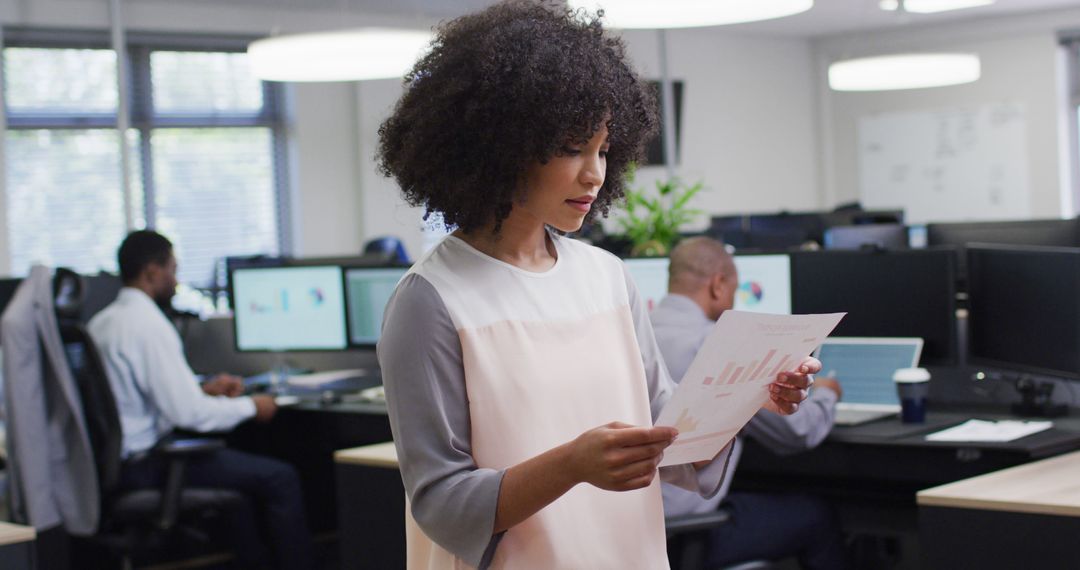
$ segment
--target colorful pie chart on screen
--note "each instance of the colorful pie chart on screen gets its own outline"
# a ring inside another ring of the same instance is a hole
[[[760,304],[764,295],[764,289],[758,282],[752,281],[741,283],[737,292],[737,302],[743,306],[750,307]]]

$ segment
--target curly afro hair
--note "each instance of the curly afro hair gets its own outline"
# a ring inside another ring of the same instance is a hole
[[[642,159],[644,143],[657,131],[656,95],[630,68],[621,39],[606,35],[601,25],[602,11],[594,16],[545,1],[507,0],[480,12],[440,25],[431,49],[405,77],[406,90],[391,116],[379,128],[378,164],[381,173],[397,180],[408,203],[442,214],[445,225],[471,232],[493,223],[497,233],[515,203],[524,197],[523,174],[532,163],[545,164],[569,144],[585,144],[606,121],[610,145],[606,179],[586,220],[590,221],[598,214],[607,215],[613,202],[624,197],[624,175],[630,163]]]

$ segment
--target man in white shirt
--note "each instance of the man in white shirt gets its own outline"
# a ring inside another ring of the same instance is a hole
[[[160,487],[165,477],[165,462],[149,451],[176,428],[199,432],[228,431],[244,420],[270,421],[277,408],[271,395],[242,396],[242,382],[238,377],[220,374],[201,386],[185,359],[180,336],[160,307],[168,305],[175,292],[177,262],[168,239],[156,232],[143,230],[130,233],[119,248],[118,257],[123,287],[116,300],[94,317],[87,327],[101,353],[120,417],[123,432],[121,485],[126,488]],[[187,464],[186,481],[191,486],[233,489],[248,497],[250,505],[231,514],[230,526],[241,563],[258,567],[273,559],[280,568],[311,568],[312,562],[310,535],[306,526],[298,474],[293,467],[278,460],[230,449],[224,449],[194,458]],[[261,541],[254,513],[261,512],[269,537]],[[268,553],[266,543],[274,545]]]
[[[743,429],[730,458],[726,478],[719,493],[710,500],[664,483],[662,489],[666,516],[710,512],[722,506],[731,513],[731,520],[713,529],[707,567],[718,567],[751,560],[798,557],[802,566],[809,569],[843,569],[846,564],[842,536],[831,507],[819,497],[792,493],[727,493],[741,453],[743,437],[751,437],[779,454],[789,454],[813,448],[825,438],[832,427],[836,404],[843,391],[835,379],[818,377],[810,395],[793,415],[783,416],[764,410],[758,412]],[[705,237],[684,239],[670,254],[669,292],[650,314],[657,342],[673,380],[680,381],[722,312],[733,307],[738,284],[738,277],[734,261],[721,242]]]

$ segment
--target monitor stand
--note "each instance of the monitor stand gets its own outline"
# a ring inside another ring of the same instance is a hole
[[[1021,397],[1021,401],[1012,405],[1013,414],[1026,417],[1045,417],[1050,418],[1068,415],[1068,406],[1064,404],[1053,404],[1051,398],[1055,385],[1051,382],[1038,382],[1028,376],[1018,376],[1015,381],[1015,388]]]

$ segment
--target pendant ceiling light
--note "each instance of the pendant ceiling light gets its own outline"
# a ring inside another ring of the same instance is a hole
[[[976,54],[950,53],[926,53],[922,54],[905,54],[862,58],[835,62],[829,66],[828,75],[830,88],[839,91],[870,91],[912,89],[955,85],[973,82],[980,78],[980,60]]]
[[[254,75],[263,80],[308,82],[323,81],[346,81],[402,77],[425,51],[433,37],[429,31],[381,28],[362,28],[360,29],[278,36],[253,41],[247,49]]]
[[[880,0],[879,7],[884,11],[897,11],[902,9],[904,12],[926,14],[979,7],[992,4],[997,0],[902,0]]]
[[[628,29],[660,29],[715,26],[765,20],[787,16],[810,10],[814,0],[590,0],[567,0],[571,8],[584,8],[591,11],[603,9],[605,24],[613,28]]]

